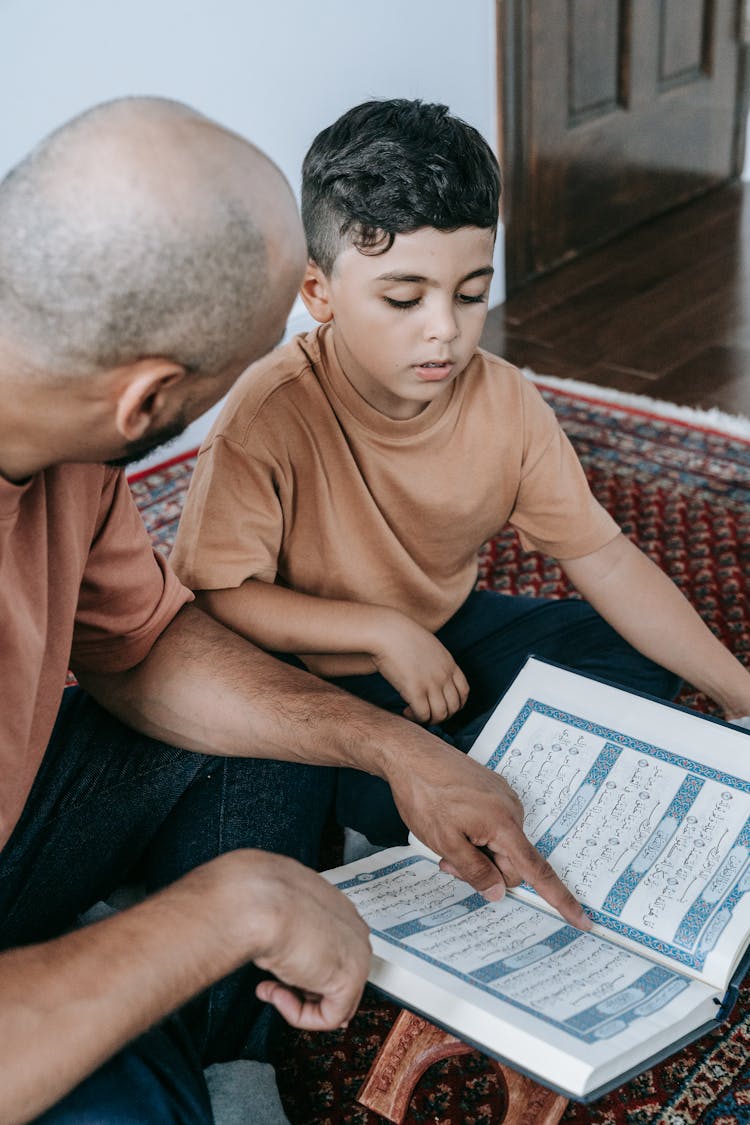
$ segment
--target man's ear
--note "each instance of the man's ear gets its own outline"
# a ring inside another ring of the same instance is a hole
[[[187,373],[184,367],[168,359],[155,357],[143,359],[118,369],[116,385],[117,404],[116,409],[116,429],[127,442],[137,441],[145,435],[151,427],[161,424],[173,417],[175,411],[168,409],[169,392],[174,385],[184,379]]]
[[[328,280],[321,268],[313,261],[309,259],[300,290],[300,295],[308,311],[318,323],[327,323],[333,319],[333,311]]]

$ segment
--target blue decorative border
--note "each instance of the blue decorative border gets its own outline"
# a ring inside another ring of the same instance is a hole
[[[489,769],[494,771],[533,712],[589,733],[616,744],[676,766],[694,774],[750,794],[750,783],[730,774],[715,769],[643,741],[530,698],[522,707],[517,717],[511,724],[487,763]]]
[[[683,781],[668,807],[662,815],[660,823],[628,866],[621,874],[610,890],[603,904],[603,910],[614,916],[619,916],[624,908],[631,894],[642,878],[644,867],[639,861],[650,850],[660,854],[686,817],[705,784],[702,779],[689,775]]]
[[[335,884],[339,890],[345,892],[352,888],[361,886],[367,883],[424,861],[433,862],[430,857],[415,853],[389,865],[370,872],[363,872],[347,880]]]
[[[408,937],[464,914],[492,908],[481,895],[471,893],[457,903],[410,922],[383,929],[371,926],[372,933],[384,941],[509,1005],[566,1032],[582,1042],[593,1043],[620,1033],[630,1024],[662,1008],[689,985],[689,981],[678,974],[660,966],[647,967],[642,975],[618,993],[566,1020],[558,1020],[506,995],[502,987],[503,980],[585,937],[581,932],[564,923],[540,942],[505,958],[466,973],[407,944]],[[421,861],[433,863],[428,857],[414,856],[336,884],[343,891],[375,880]],[[606,938],[596,937],[600,941],[612,945]]]
[[[527,699],[487,762],[488,769],[496,770],[533,713],[602,738],[605,744],[568,806],[535,846],[547,858],[570,830],[587,802],[585,795],[600,786],[625,748],[684,770],[688,773],[655,832],[639,854],[652,845],[657,832],[673,834],[707,780],[750,795],[750,782],[534,699]],[[701,896],[692,904],[676,931],[674,944],[662,941],[643,931],[619,921],[618,917],[638,882],[636,857],[610,890],[601,910],[587,909],[587,914],[600,925],[647,948],[667,956],[681,964],[700,970],[709,952],[714,948],[738,901],[750,888],[749,867],[745,865],[735,883],[718,903]],[[735,847],[750,845],[750,830],[747,823],[735,842]],[[717,871],[711,883],[720,877]]]
[[[711,916],[716,911],[715,917],[711,924],[711,939],[708,945],[709,934],[704,933],[700,946],[710,949],[714,946],[722,930],[730,918],[735,905],[750,888],[748,877],[748,862],[750,846],[750,819],[748,819],[736,839],[734,845],[709,883],[684,916],[675,935],[675,940],[689,948],[697,942],[701,932]],[[734,856],[737,865],[735,874],[739,873],[739,877],[724,896],[719,895],[717,899],[711,898],[711,887],[721,882],[725,871],[732,860]],[[716,912],[717,900],[720,904],[720,909]]]
[[[609,743],[603,747],[569,804],[546,833],[538,840],[535,847],[547,859],[557,845],[563,840],[588,803],[590,796],[602,787],[621,755],[623,749]]]

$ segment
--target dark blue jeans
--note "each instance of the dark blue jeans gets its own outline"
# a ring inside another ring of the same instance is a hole
[[[436,634],[464,673],[471,689],[465,708],[445,722],[429,729],[466,753],[499,700],[529,655],[545,658],[568,667],[659,698],[672,699],[681,686],[678,678],[638,653],[585,602],[574,598],[558,600],[512,596],[486,590],[473,592],[459,610]],[[399,815],[387,784],[379,778],[351,769],[339,771],[336,809],[339,822],[360,831],[373,843],[391,845],[407,842],[407,829]],[[356,695],[387,710],[401,714],[407,704],[380,674],[337,678],[334,682]]]
[[[260,759],[232,759],[199,755],[158,743],[125,727],[78,688],[66,689],[50,744],[19,823],[0,855],[0,949],[51,939],[75,925],[79,916],[130,878],[154,891],[220,853],[243,847],[259,848],[292,856],[314,867],[321,833],[334,796],[335,770]],[[260,974],[252,964],[217,983],[170,1020],[129,1047],[40,1119],[47,1125],[82,1123],[207,1122],[212,1120],[201,1067],[244,1055],[262,1057],[269,1012],[253,995]]]

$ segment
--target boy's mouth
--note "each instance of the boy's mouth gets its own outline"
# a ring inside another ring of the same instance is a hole
[[[420,380],[429,382],[434,381],[440,381],[449,377],[453,369],[453,363],[446,361],[429,361],[419,365],[415,365],[414,369],[417,376]]]

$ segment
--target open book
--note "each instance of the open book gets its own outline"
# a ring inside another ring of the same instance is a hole
[[[735,997],[750,939],[750,746],[747,734],[720,721],[614,687],[531,657],[490,717],[470,755],[504,776],[522,799],[526,834],[585,907],[595,929],[586,935],[567,924],[528,886],[515,887],[500,904],[489,903],[464,883],[440,872],[436,857],[416,840],[325,873],[351,899],[371,927],[374,955],[370,978],[385,994],[533,1078],[577,1100],[590,1101],[709,1030],[729,1012]]]

